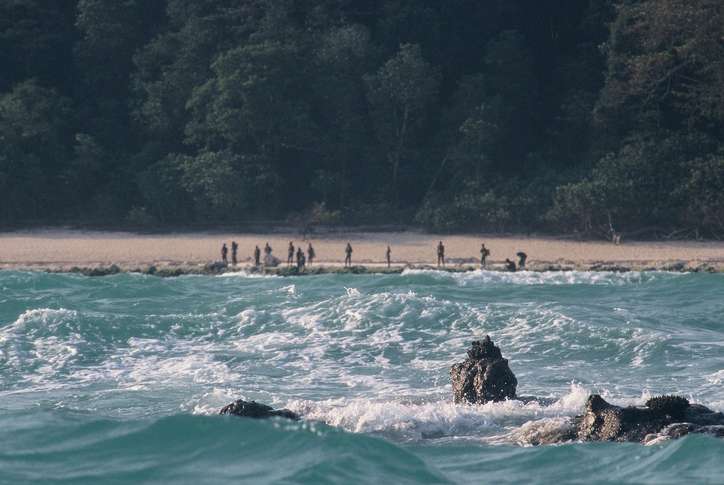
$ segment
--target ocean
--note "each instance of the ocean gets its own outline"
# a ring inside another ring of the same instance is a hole
[[[724,440],[698,434],[649,446],[632,443],[571,443],[535,446],[536,434],[580,414],[587,396],[595,391],[614,404],[640,404],[653,395],[675,393],[724,412],[724,274],[550,272],[546,273],[444,272],[409,270],[400,275],[324,275],[304,277],[268,277],[245,274],[167,278],[130,274],[93,278],[78,275],[0,271],[0,483],[126,484],[131,483],[301,483],[305,484],[500,483],[630,483],[643,484],[724,483]],[[448,368],[464,358],[471,341],[490,334],[518,378],[518,394],[552,398],[550,405],[512,401],[475,406],[453,404]],[[256,420],[217,415],[219,408],[240,397],[303,413],[304,421]]]

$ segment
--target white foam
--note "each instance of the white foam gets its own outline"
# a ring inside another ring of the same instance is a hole
[[[724,369],[718,371],[708,375],[704,376],[708,382],[715,385],[719,385],[723,383],[724,381]]]
[[[35,383],[48,382],[56,374],[69,366],[78,354],[78,346],[84,343],[84,339],[75,331],[64,337],[54,335],[62,326],[75,319],[79,314],[75,311],[62,308],[57,309],[41,308],[26,310],[11,324],[0,329],[0,357],[4,360],[7,367],[23,374],[26,380]]]
[[[519,442],[526,435],[531,442],[538,436],[540,440],[544,429],[538,427],[535,435],[532,431],[535,427],[529,423],[544,420],[549,432],[554,428],[554,424],[559,428],[570,420],[565,418],[581,413],[588,393],[580,385],[572,384],[571,391],[549,406],[545,406],[535,401],[526,403],[516,400],[480,405],[455,404],[448,400],[417,403],[418,402],[342,398],[323,401],[293,400],[287,403],[286,407],[302,415],[307,419],[315,420],[353,432],[362,433],[381,433],[398,439],[417,440],[432,438],[470,436],[474,437],[487,436],[509,442]]]
[[[639,271],[621,272],[593,271],[548,271],[542,272],[532,271],[505,272],[485,270],[477,270],[461,272],[450,272],[431,269],[413,269],[407,268],[402,271],[402,276],[421,275],[426,275],[441,279],[452,280],[461,286],[487,284],[547,285],[621,285],[638,284],[654,279],[656,275]],[[669,273],[673,275],[679,275],[679,273]]]
[[[277,275],[252,272],[251,273],[245,270],[237,270],[239,271],[226,272],[215,276],[221,278],[241,278],[260,279],[277,278]]]

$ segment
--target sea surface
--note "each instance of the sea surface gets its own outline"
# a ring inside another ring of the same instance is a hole
[[[516,273],[407,271],[401,275],[325,275],[305,277],[261,277],[246,274],[168,278],[129,274],[92,278],[75,275],[0,271],[0,483],[124,484],[129,483],[369,483],[377,485],[411,483],[724,483],[724,440],[698,434],[658,444],[576,443],[534,446],[539,433],[561,426],[581,411],[588,393],[597,392],[615,404],[640,404],[653,395],[676,392],[719,411],[724,410],[724,275],[657,273]],[[553,404],[508,402],[474,406],[452,404],[449,365],[463,359],[471,341],[489,333],[518,377],[518,394],[553,398]],[[303,413],[305,421],[261,421],[218,415],[219,407],[242,397]]]

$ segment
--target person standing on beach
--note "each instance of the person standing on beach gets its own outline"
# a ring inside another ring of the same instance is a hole
[[[507,271],[514,272],[516,271],[516,266],[515,262],[511,261],[510,259],[506,258],[505,263],[505,267]]]
[[[437,265],[439,268],[442,264],[443,268],[445,265],[445,248],[442,241],[439,241],[439,243],[437,247]]]
[[[300,246],[296,251],[296,256],[297,270],[301,270],[304,265],[303,258],[304,260],[304,253]]]
[[[486,247],[484,243],[482,243],[480,251],[481,257],[481,263],[480,261],[481,268],[485,268],[486,264],[486,259],[490,254],[490,250]]]
[[[260,266],[260,256],[261,252],[258,246],[259,245],[256,245],[254,251],[254,256],[255,266],[258,267]]]
[[[315,251],[311,243],[311,241],[308,246],[308,250],[307,251],[308,255],[308,259],[310,266],[311,266],[316,255]]]
[[[388,244],[386,251],[386,257],[387,267],[390,268],[391,266],[391,249],[389,245]]]
[[[525,269],[526,262],[527,258],[527,254],[521,251],[516,254],[518,256],[519,260],[518,265],[518,269],[522,270]]]
[[[224,264],[228,264],[228,260],[227,257],[228,253],[228,249],[226,243],[223,243],[221,250],[221,255],[222,261]]]
[[[270,246],[268,242],[266,242],[264,250],[265,256],[267,256],[271,255],[272,251],[272,247]]]
[[[233,240],[231,246],[232,260],[232,264],[235,265],[237,264],[238,244],[234,241]]]
[[[287,262],[288,266],[292,265],[294,261],[295,252],[295,248],[292,241],[289,242],[288,251],[288,258]]]
[[[351,260],[353,250],[351,245],[348,241],[345,251],[346,255],[344,265],[345,267],[350,266],[351,268],[352,262],[352,258]]]

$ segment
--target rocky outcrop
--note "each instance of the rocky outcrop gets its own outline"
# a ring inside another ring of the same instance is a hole
[[[724,437],[724,414],[717,412],[698,404],[690,404],[687,399],[677,396],[663,396],[649,399],[643,407],[618,407],[607,402],[599,395],[590,395],[587,401],[584,415],[576,418],[578,425],[577,439],[587,441],[650,442],[655,439],[680,437],[689,433],[708,433]]]
[[[503,358],[499,347],[495,345],[487,335],[482,341],[474,341],[471,348],[467,353],[468,357],[465,361],[452,365],[450,372],[455,403],[463,403],[481,404],[516,398],[517,379],[509,367],[507,360]]]
[[[220,409],[219,414],[226,414],[257,419],[265,419],[275,417],[280,417],[295,420],[301,419],[296,413],[286,409],[274,410],[272,407],[253,401],[238,400]]]

